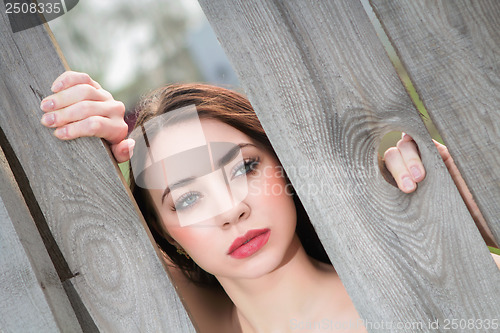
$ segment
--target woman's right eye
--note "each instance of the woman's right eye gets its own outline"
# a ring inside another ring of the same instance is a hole
[[[202,196],[199,192],[189,192],[184,194],[176,200],[173,210],[177,211],[181,211],[189,208],[196,204],[197,202]]]

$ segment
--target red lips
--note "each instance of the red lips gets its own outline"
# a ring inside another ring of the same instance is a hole
[[[262,248],[267,242],[269,238],[270,234],[270,229],[266,228],[262,229],[255,229],[249,231],[244,235],[235,239],[228,250],[227,254],[235,258],[240,259],[245,258],[253,254]]]

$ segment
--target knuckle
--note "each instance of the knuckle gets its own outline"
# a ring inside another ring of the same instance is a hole
[[[80,88],[83,97],[88,100],[93,98],[95,94],[95,90],[93,87],[86,83],[79,85],[79,90]]]
[[[70,71],[67,71],[64,73],[65,77],[70,77],[74,78],[79,76],[78,75],[81,73],[73,71],[69,70]]]
[[[89,117],[87,121],[88,130],[89,134],[94,136],[95,135],[98,133],[102,126],[102,124],[99,118],[100,117]]]
[[[59,79],[63,79],[74,78],[76,75],[77,77],[79,73],[71,70],[68,70],[59,76]]]
[[[68,72],[64,73],[68,75],[64,75],[61,80],[65,87],[73,85],[74,83],[78,81],[78,73],[70,71]]]
[[[114,101],[113,104],[112,109],[116,114],[122,118],[123,118],[126,110],[124,103],[123,103],[119,101]]]
[[[57,77],[55,81],[64,79],[65,78],[68,76],[70,76],[72,72],[68,70],[67,70]]]
[[[54,112],[53,115],[54,122],[52,126],[55,127],[59,127],[64,126],[66,122],[65,119],[65,118],[62,112]]]
[[[121,125],[120,126],[120,130],[119,128],[120,134],[122,134],[124,138],[127,135],[128,131],[128,125],[123,121]]]
[[[113,100],[113,98],[112,94],[107,91],[103,89],[101,89],[97,90],[101,93],[104,98],[104,99],[109,100]]]
[[[66,140],[70,140],[74,138],[75,138],[75,136],[76,132],[73,124],[69,124],[62,127],[61,127],[59,132],[62,137],[62,139]]]
[[[128,131],[128,126],[125,124],[121,124],[117,129],[114,136],[110,138],[110,141],[115,142],[119,142],[126,138]]]
[[[83,73],[79,74],[81,75],[81,81],[84,83],[90,84],[92,79],[91,78],[87,73]]]
[[[88,116],[90,114],[93,107],[92,106],[92,102],[88,101],[83,101],[79,103],[78,102],[78,106],[75,110],[76,113],[78,113],[78,115],[75,115],[75,119],[78,118],[84,118]]]
[[[410,160],[409,158],[407,162],[406,160],[407,165],[412,166],[418,166],[422,165],[422,163],[421,159],[417,158],[410,158]]]
[[[61,83],[62,87],[67,87],[68,85],[68,80],[69,82],[68,77],[70,76],[65,76],[61,78],[59,82]]]

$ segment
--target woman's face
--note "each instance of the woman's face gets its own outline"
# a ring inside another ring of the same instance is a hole
[[[254,278],[272,271],[282,263],[291,246],[295,231],[296,221],[296,209],[280,165],[275,157],[261,147],[247,135],[229,125],[214,119],[200,119],[205,141],[213,148],[215,143],[230,143],[229,147],[239,146],[241,154],[226,162],[219,170],[224,170],[225,176],[219,176],[221,172],[214,172],[210,175],[196,172],[205,163],[211,163],[213,170],[217,163],[216,152],[211,148],[209,162],[202,156],[197,160],[191,155],[185,165],[177,168],[188,182],[174,182],[176,175],[167,174],[165,182],[169,190],[150,190],[152,199],[165,229],[177,244],[184,249],[201,268],[218,277],[231,278]],[[152,147],[170,160],[185,156],[200,144],[199,129],[200,122],[186,121],[181,124],[165,128],[154,139]]]

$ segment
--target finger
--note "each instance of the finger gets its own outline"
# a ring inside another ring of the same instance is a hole
[[[126,162],[127,161],[132,157],[133,153],[133,149],[135,145],[135,141],[132,139],[126,139],[117,144],[111,146],[111,150],[112,150],[114,156],[118,163]]]
[[[41,109],[46,112],[58,110],[83,100],[100,101],[104,101],[110,99],[109,93],[101,89],[97,89],[91,85],[85,84],[81,84],[74,86],[70,87],[55,94],[49,96],[43,99],[41,103]]]
[[[444,145],[433,139],[432,141],[433,141],[440,154],[441,157],[445,163],[450,162],[447,160],[451,159],[451,161],[453,161],[447,147]]]
[[[413,141],[413,138],[408,134],[404,132],[402,132],[402,140],[405,141]]]
[[[440,143],[435,140],[433,140],[434,143],[437,149],[450,174],[454,180],[460,190],[465,184],[461,175],[457,167],[446,146]]]
[[[391,147],[385,152],[384,157],[385,163],[387,168],[395,179],[398,186],[403,192],[408,193],[413,192],[416,188],[416,184],[413,180],[407,168],[399,149],[395,147]]]
[[[127,136],[128,128],[127,124],[124,122],[119,122],[106,117],[96,116],[92,116],[82,120],[68,124],[55,130],[54,135],[58,138],[64,140],[71,140],[79,137],[94,136],[102,138],[112,144],[116,144],[122,141]]]
[[[434,140],[433,141],[445,164],[466,205],[478,228],[483,238],[488,245],[497,246],[492,233],[488,226],[471,193],[453,160],[446,146]]]
[[[406,141],[402,139],[398,142],[396,146],[400,152],[407,169],[412,177],[413,181],[418,182],[422,181],[425,177],[425,169],[421,160],[416,143],[412,140],[413,141]]]
[[[437,149],[450,174],[451,175],[460,191],[466,188],[465,182],[462,177],[457,167],[446,146],[434,140],[433,141]]]
[[[78,121],[94,116],[102,116],[115,119],[117,121],[124,121],[125,105],[121,102],[112,100],[110,101],[101,102],[91,101],[83,101],[79,102],[57,111],[47,113],[42,116],[41,123],[45,126],[54,128],[57,127],[61,127],[67,124]]]
[[[90,77],[87,73],[83,73],[71,71],[66,71],[57,78],[54,81],[52,85],[51,90],[55,93],[73,86],[80,84],[87,84],[92,86],[97,89],[102,89],[100,85]]]

